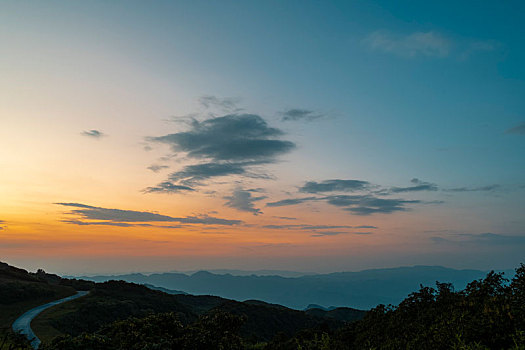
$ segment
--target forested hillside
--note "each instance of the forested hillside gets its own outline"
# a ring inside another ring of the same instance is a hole
[[[496,349],[525,350],[525,265],[520,265],[511,281],[506,280],[502,274],[491,272],[483,279],[472,281],[464,290],[456,291],[447,283],[436,283],[435,288],[422,286],[419,290],[412,293],[397,306],[380,305],[365,314],[363,319],[342,324],[337,328],[329,322],[323,322],[310,326],[299,322],[292,333],[290,328],[275,333],[272,339],[257,338],[247,330],[251,330],[250,322],[256,327],[271,328],[270,323],[276,323],[285,328],[292,320],[296,322],[304,317],[298,312],[295,319],[292,313],[279,314],[284,308],[276,306],[268,306],[267,314],[270,318],[261,317],[259,308],[254,315],[245,307],[250,304],[232,302],[213,308],[194,319],[173,312],[154,314],[141,318],[131,318],[105,325],[95,332],[57,338],[45,345],[45,349],[220,349],[338,349],[342,350],[361,349],[463,349],[467,350]],[[213,298],[207,302],[213,304]]]
[[[397,306],[380,305],[367,312],[348,308],[296,310],[255,300],[240,302],[213,296],[197,296],[181,294],[169,294],[140,285],[119,281],[100,283],[64,279],[41,271],[32,273],[3,264],[0,267],[0,309],[3,318],[4,332],[0,341],[0,349],[26,349],[27,345],[23,338],[9,332],[8,328],[13,319],[27,309],[40,303],[74,293],[75,289],[90,289],[89,295],[44,311],[31,325],[43,341],[42,349],[51,350],[95,349],[268,349],[338,349],[342,350],[365,349],[460,349],[469,350],[502,349],[525,350],[525,264],[520,266],[511,280],[505,279],[502,273],[491,272],[484,278],[472,281],[462,290],[455,290],[450,283],[436,282],[435,287],[422,286],[406,298]]]

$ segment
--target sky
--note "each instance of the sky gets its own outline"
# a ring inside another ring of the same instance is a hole
[[[364,269],[413,265],[439,265],[456,268],[515,269],[525,258],[525,6],[522,1],[207,1],[48,1],[3,1],[0,9],[0,260],[28,269],[40,268],[60,274],[87,274],[212,269],[273,269],[316,272],[355,271]]]

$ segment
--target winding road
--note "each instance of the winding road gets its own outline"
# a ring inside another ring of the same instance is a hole
[[[68,297],[50,302],[46,304],[41,305],[27,311],[14,321],[12,327],[15,332],[19,332],[27,337],[31,344],[34,349],[38,349],[41,342],[39,338],[35,335],[30,326],[32,320],[39,314],[43,311],[53,306],[82,297],[89,293],[88,291],[78,291],[76,294]]]

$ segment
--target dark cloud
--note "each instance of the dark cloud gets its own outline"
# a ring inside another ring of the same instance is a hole
[[[378,213],[388,214],[399,211],[408,211],[407,204],[412,204],[425,203],[418,200],[390,199],[379,198],[372,195],[367,194],[365,195],[337,195],[322,197],[312,197],[287,199],[276,202],[267,203],[266,205],[271,207],[295,205],[311,201],[324,201],[331,205],[343,208],[345,210],[353,214],[363,216]]]
[[[345,207],[343,206],[359,205],[365,199],[369,198],[371,196],[365,195],[332,195],[334,196],[329,196],[322,198],[324,199],[330,204],[336,206]],[[376,197],[371,197],[374,198]]]
[[[169,175],[169,179],[173,181],[179,181],[184,184],[192,186],[202,184],[202,182],[211,178],[216,177],[236,175],[243,175],[247,172],[245,168],[250,165],[245,162],[239,163],[205,163],[186,166],[181,170],[173,173]]]
[[[296,147],[292,141],[280,140],[284,134],[281,130],[269,126],[263,118],[254,114],[230,114],[220,117],[216,117],[200,121],[193,118],[189,124],[189,130],[157,137],[149,137],[148,141],[168,144],[176,155],[182,153],[188,159],[199,160],[204,159],[203,163],[187,165],[180,170],[170,174],[168,180],[177,184],[192,187],[203,185],[212,178],[236,175],[246,177],[267,179],[271,177],[263,172],[258,167],[276,162],[278,156],[287,153]],[[159,190],[154,192],[162,192],[160,187],[156,186]]]
[[[324,115],[310,110],[302,109],[289,109],[280,113],[282,116],[282,121],[312,121],[324,117]]]
[[[293,217],[277,216],[272,216],[275,218],[283,220],[296,220],[298,219]]]
[[[231,163],[205,163],[186,166],[181,170],[170,174],[167,181],[162,182],[156,186],[145,188],[144,193],[180,193],[186,191],[194,191],[195,187],[205,185],[207,181],[213,178],[226,176],[239,175],[252,178],[267,179],[272,177],[261,173],[254,173],[247,170],[246,167],[263,164],[260,162],[251,162]],[[178,184],[173,183],[178,181]],[[248,191],[254,191],[254,189]]]
[[[427,191],[437,191],[439,187],[435,184],[427,182],[422,181],[416,178],[413,178],[410,182],[414,184],[414,186],[404,187],[393,187],[389,190],[394,193],[408,192]]]
[[[96,209],[99,207],[96,207],[79,203],[66,203],[60,202],[58,203],[53,203],[55,204],[68,207],[84,208],[89,209]]]
[[[294,205],[304,203],[310,201],[317,200],[320,198],[314,197],[305,197],[303,198],[296,198],[281,200],[279,201],[266,203],[267,208],[268,207],[276,207]]]
[[[368,225],[360,225],[362,226],[357,226],[354,228],[363,229],[376,229],[379,227]]]
[[[61,220],[61,222],[71,224],[82,226],[97,225],[111,226],[122,227],[134,227],[138,225],[134,224],[133,224],[121,222],[103,221],[93,222],[87,222],[79,220]],[[152,225],[147,225],[150,226]]]
[[[478,187],[462,187],[456,188],[446,189],[443,191],[450,192],[479,192],[477,191],[484,192],[488,192],[498,190],[501,186],[497,184],[496,184],[491,185]]]
[[[148,169],[156,173],[164,169],[166,169],[170,167],[166,165],[157,165],[153,164],[146,169]]]
[[[80,134],[83,136],[89,137],[97,139],[101,138],[102,137],[106,135],[102,132],[98,130],[93,129],[91,130],[84,131]]]
[[[313,237],[322,237],[338,235],[344,234],[348,234],[367,235],[372,234],[372,232],[357,232],[337,231],[318,231],[311,235]]]
[[[168,144],[174,152],[186,152],[188,157],[198,159],[205,158],[217,161],[238,161],[271,160],[276,156],[290,151],[295,147],[294,143],[277,139],[284,134],[281,130],[269,127],[264,119],[257,115],[251,114],[231,114],[221,117],[213,118],[202,121],[193,120],[189,131],[148,138],[150,141]]]
[[[391,199],[386,199],[369,196],[365,196],[352,204],[348,204],[348,206],[343,209],[352,213],[352,214],[365,216],[378,213],[389,214],[400,211],[409,211],[405,204],[414,204],[421,203],[421,201],[415,200]],[[339,207],[344,200],[340,198],[336,200],[329,199],[328,203]],[[352,200],[348,201],[352,203]]]
[[[199,98],[199,102],[203,107],[208,108],[217,107],[224,111],[229,112],[238,112],[243,110],[237,106],[240,101],[240,98],[220,98],[216,96],[210,95],[206,95]]]
[[[267,198],[266,196],[252,197],[252,192],[248,190],[244,190],[240,188],[236,188],[233,192],[231,196],[224,197],[224,199],[227,199],[226,206],[237,209],[237,210],[250,212],[256,215],[262,214],[262,211],[254,206],[254,202]]]
[[[294,225],[267,225],[263,226],[263,228],[274,229],[287,229],[308,230],[329,229],[331,229],[355,228],[354,226],[342,225],[317,225],[301,224],[298,224]]]
[[[245,189],[245,191],[256,193],[266,193],[266,190],[263,188],[252,188],[250,189]]]
[[[93,221],[71,220],[61,220],[61,222],[71,224],[82,226],[105,226],[128,227],[146,227],[165,228],[172,229],[186,227],[182,225],[157,225],[141,223],[132,223],[134,224],[122,222],[102,221]]]
[[[166,181],[159,183],[157,186],[149,187],[145,189],[144,190],[145,193],[178,193],[182,192],[195,191],[194,189],[188,186],[182,185],[172,184],[174,183],[167,181]]]
[[[510,134],[514,134],[525,135],[525,122],[522,123],[517,125],[505,131],[505,133]]]
[[[241,220],[232,220],[213,217],[206,215],[202,215],[200,216],[190,216],[182,218],[177,218],[176,222],[177,221],[181,223],[192,224],[218,225],[223,225],[230,226],[239,225],[243,223]]]
[[[229,226],[242,224],[241,220],[231,220],[212,217],[207,215],[182,217],[173,217],[150,212],[137,211],[131,210],[113,209],[91,206],[79,203],[54,203],[59,205],[77,208],[70,211],[69,214],[76,215],[83,219],[78,221],[87,220],[93,220],[97,222],[124,223],[171,222],[176,222],[186,224],[223,225]]]
[[[452,238],[445,238],[437,236],[429,238],[436,243],[445,243],[464,244],[495,245],[525,245],[525,235],[507,235],[491,233],[482,233],[480,234],[460,234],[452,235]]]
[[[349,180],[334,179],[330,180],[327,180],[320,182],[311,181],[307,183],[298,190],[301,192],[309,193],[330,192],[338,191],[345,192],[349,192],[367,189],[370,185],[370,183],[366,181],[356,180]]]

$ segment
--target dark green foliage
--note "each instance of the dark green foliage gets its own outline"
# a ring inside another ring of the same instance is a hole
[[[30,344],[24,335],[18,333],[14,333],[10,328],[4,328],[0,330],[0,350],[28,350],[32,349]]]
[[[305,311],[306,313],[310,315],[319,317],[332,318],[337,320],[349,322],[359,320],[363,318],[365,314],[365,311],[355,309],[346,307],[340,307],[330,310],[325,310],[318,308],[311,308]]]
[[[216,310],[232,314],[246,317],[246,320],[241,329],[241,334],[254,340],[266,341],[272,339],[279,331],[287,336],[292,336],[300,330],[314,327],[323,326],[332,329],[340,327],[343,323],[334,319],[311,316],[302,311],[293,310],[281,306],[276,307],[271,304],[263,304],[257,305],[232,301],[226,301],[214,310]]]
[[[484,279],[471,282],[463,291],[455,292],[450,284],[436,282],[436,288],[425,287],[421,286],[420,290],[411,294],[396,307],[380,305],[368,312],[363,320],[351,323],[335,332],[314,330],[306,331],[290,339],[275,340],[268,345],[268,349],[321,349],[325,346],[330,349],[416,349],[420,350],[461,349],[467,350],[482,349],[525,349],[525,305],[523,297],[525,290],[525,265],[521,264],[510,284],[503,278],[502,274],[491,272]]]
[[[21,302],[27,300],[42,298],[48,298],[53,297],[56,293],[56,288],[42,283],[13,282],[0,283],[0,304],[9,305],[14,303]]]
[[[99,350],[114,349],[130,350],[141,349],[171,349],[192,350],[227,349],[236,350],[245,348],[239,335],[239,330],[244,318],[225,313],[218,312],[208,315],[202,316],[195,322],[187,326],[180,322],[174,313],[155,314],[141,319],[135,318],[115,322],[94,334],[84,334],[74,337],[69,336],[56,338],[49,344],[43,346],[43,350],[64,350],[87,349]]]

